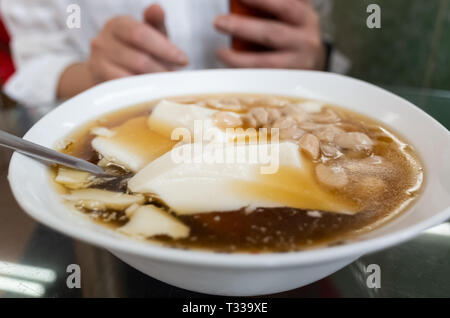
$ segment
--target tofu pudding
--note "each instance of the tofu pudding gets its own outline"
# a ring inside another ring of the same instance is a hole
[[[58,148],[62,152],[88,160],[104,168],[112,177],[101,177],[62,167],[54,167],[52,175],[64,201],[96,221],[130,237],[179,248],[205,249],[220,252],[245,252],[256,253],[293,251],[343,243],[384,224],[407,209],[419,195],[424,178],[422,165],[412,146],[390,129],[371,119],[339,107],[316,101],[280,96],[252,94],[223,94],[213,95],[170,97],[107,114],[79,128],[61,141]]]

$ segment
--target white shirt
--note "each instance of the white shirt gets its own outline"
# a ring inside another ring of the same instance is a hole
[[[187,54],[190,63],[187,69],[217,68],[224,66],[215,58],[215,52],[218,48],[229,46],[229,37],[214,30],[213,21],[218,14],[225,14],[229,12],[229,0],[76,0],[1,0],[1,11],[12,40],[11,46],[16,67],[16,71],[4,88],[5,93],[14,99],[28,105],[41,105],[55,102],[57,87],[60,75],[71,64],[88,59],[91,41],[102,28],[106,21],[117,15],[129,15],[141,20],[145,9],[152,3],[160,3],[166,14],[166,24],[171,41]],[[79,5],[81,10],[81,28],[71,28],[67,27],[67,20],[70,15],[67,11],[68,6],[75,3]],[[327,0],[316,0],[316,6],[322,14],[329,13],[329,6],[326,6]]]

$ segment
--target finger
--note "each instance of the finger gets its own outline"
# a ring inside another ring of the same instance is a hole
[[[165,35],[167,35],[167,31],[165,23],[165,14],[161,6],[157,4],[156,4],[149,6],[144,12],[144,21],[148,23]]]
[[[144,21],[150,24],[160,32],[167,36],[167,29],[165,23],[165,14],[163,8],[158,4],[153,4],[146,9],[144,13]],[[162,65],[164,65],[166,69],[170,71],[177,69],[179,65],[167,62],[161,61]]]
[[[293,58],[294,54],[291,52],[281,52],[259,53],[252,53],[236,51],[231,49],[222,49],[217,52],[218,57],[227,65],[230,67],[239,68],[291,68],[293,64]]]
[[[135,19],[124,17],[114,26],[113,33],[116,37],[122,41],[127,42],[144,51],[154,56],[160,60],[179,65],[187,65],[187,58],[185,54],[169,41],[167,37],[152,27],[134,20]]]
[[[177,65],[170,63],[163,62],[159,61],[167,70],[168,71],[175,71],[181,68],[179,65]]]
[[[303,33],[303,31],[281,22],[264,19],[246,17],[230,14],[232,15],[223,15],[216,17],[214,23],[217,29],[223,32],[228,33],[239,38],[273,48],[290,48],[297,47]]]
[[[95,68],[96,72],[95,73],[95,77],[100,81],[106,81],[120,78],[127,77],[133,75],[133,74],[129,72],[125,69],[111,62],[106,59],[97,59],[92,63],[96,63]]]
[[[252,7],[259,9],[263,11],[272,13],[280,19],[292,24],[298,25],[307,24],[311,22],[315,22],[315,12],[308,0],[282,0],[284,1],[276,0],[240,0],[245,4]]]
[[[149,55],[135,48],[118,41],[117,39],[111,38],[108,43],[109,50],[103,50],[104,54],[106,54],[108,59],[118,65],[119,65],[128,71],[134,74],[143,74],[151,72],[161,72],[170,70],[161,63],[157,61]]]

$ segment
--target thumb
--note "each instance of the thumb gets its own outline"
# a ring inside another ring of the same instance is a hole
[[[157,4],[154,4],[150,6],[144,11],[144,21],[149,24],[151,25],[159,31],[167,36],[167,32],[165,24],[165,15],[164,11],[161,6]]]

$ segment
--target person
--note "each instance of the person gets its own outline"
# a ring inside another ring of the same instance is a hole
[[[68,28],[67,20],[73,0],[1,0],[1,11],[12,39],[12,51],[17,70],[4,88],[5,93],[17,101],[27,104],[46,104],[71,97],[101,82],[133,75],[184,69],[197,69],[222,67],[251,68],[280,68],[325,70],[327,61],[327,47],[324,41],[325,36],[319,18],[329,13],[329,0],[240,0],[246,5],[271,14],[277,19],[267,19],[241,16],[229,13],[229,0],[191,0],[187,1],[171,0],[154,1],[148,0],[80,0],[76,2],[80,9],[80,28]],[[272,48],[272,50],[263,52],[243,52],[230,49],[229,36],[234,36]]]

